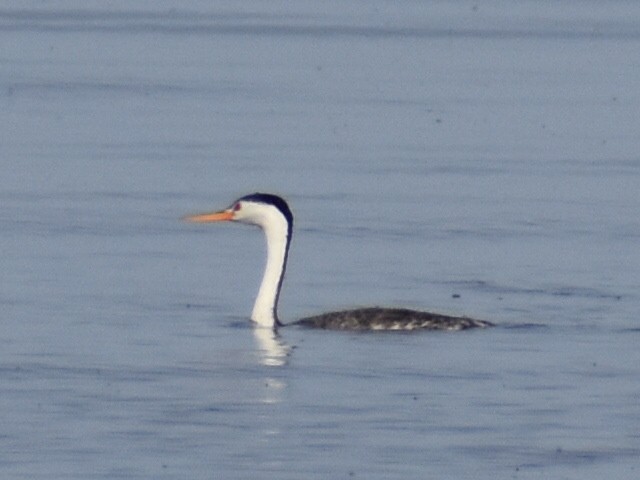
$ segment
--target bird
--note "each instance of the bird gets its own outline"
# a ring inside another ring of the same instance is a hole
[[[186,216],[184,220],[192,223],[235,222],[258,226],[265,233],[267,248],[267,258],[264,273],[252,311],[251,319],[258,327],[267,327],[276,330],[280,327],[295,325],[312,328],[331,330],[366,331],[462,330],[472,328],[484,328],[494,326],[488,321],[475,319],[464,316],[460,317],[403,308],[370,307],[330,312],[304,318],[286,324],[281,322],[278,315],[278,302],[285,274],[290,246],[292,238],[294,218],[288,203],[280,196],[268,193],[252,193],[236,200],[227,208],[223,210]]]

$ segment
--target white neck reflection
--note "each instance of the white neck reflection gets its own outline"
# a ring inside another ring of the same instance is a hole
[[[253,329],[255,340],[256,338],[261,363],[266,366],[273,366],[277,367],[286,365],[291,351],[290,347],[283,343],[275,331],[271,328],[262,328],[258,327]]]

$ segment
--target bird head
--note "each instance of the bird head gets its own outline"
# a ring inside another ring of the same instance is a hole
[[[224,221],[234,221],[249,224],[256,225],[266,230],[271,224],[282,221],[282,216],[289,225],[290,229],[293,222],[293,216],[285,200],[275,194],[255,193],[240,198],[235,201],[227,208],[223,210],[214,212],[193,215],[185,217],[185,220],[195,223],[208,223]]]

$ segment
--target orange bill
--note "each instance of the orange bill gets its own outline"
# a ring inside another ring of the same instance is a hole
[[[184,217],[186,221],[197,223],[206,223],[224,221],[228,221],[232,220],[234,215],[233,211],[229,210],[225,210],[223,211],[210,213],[198,214]]]

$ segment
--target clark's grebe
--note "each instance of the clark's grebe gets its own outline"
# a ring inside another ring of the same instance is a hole
[[[226,221],[234,221],[260,226],[265,233],[267,244],[267,259],[265,271],[252,312],[251,319],[262,327],[276,328],[284,325],[278,320],[277,309],[279,296],[285,272],[290,243],[292,238],[293,216],[287,202],[280,197],[272,194],[254,193],[236,200],[229,208],[217,212],[194,215],[185,217],[187,221],[199,223]],[[316,328],[344,330],[459,330],[476,327],[484,327],[493,326],[490,322],[464,317],[457,317],[407,309],[371,307],[327,313],[299,320],[292,324]]]

